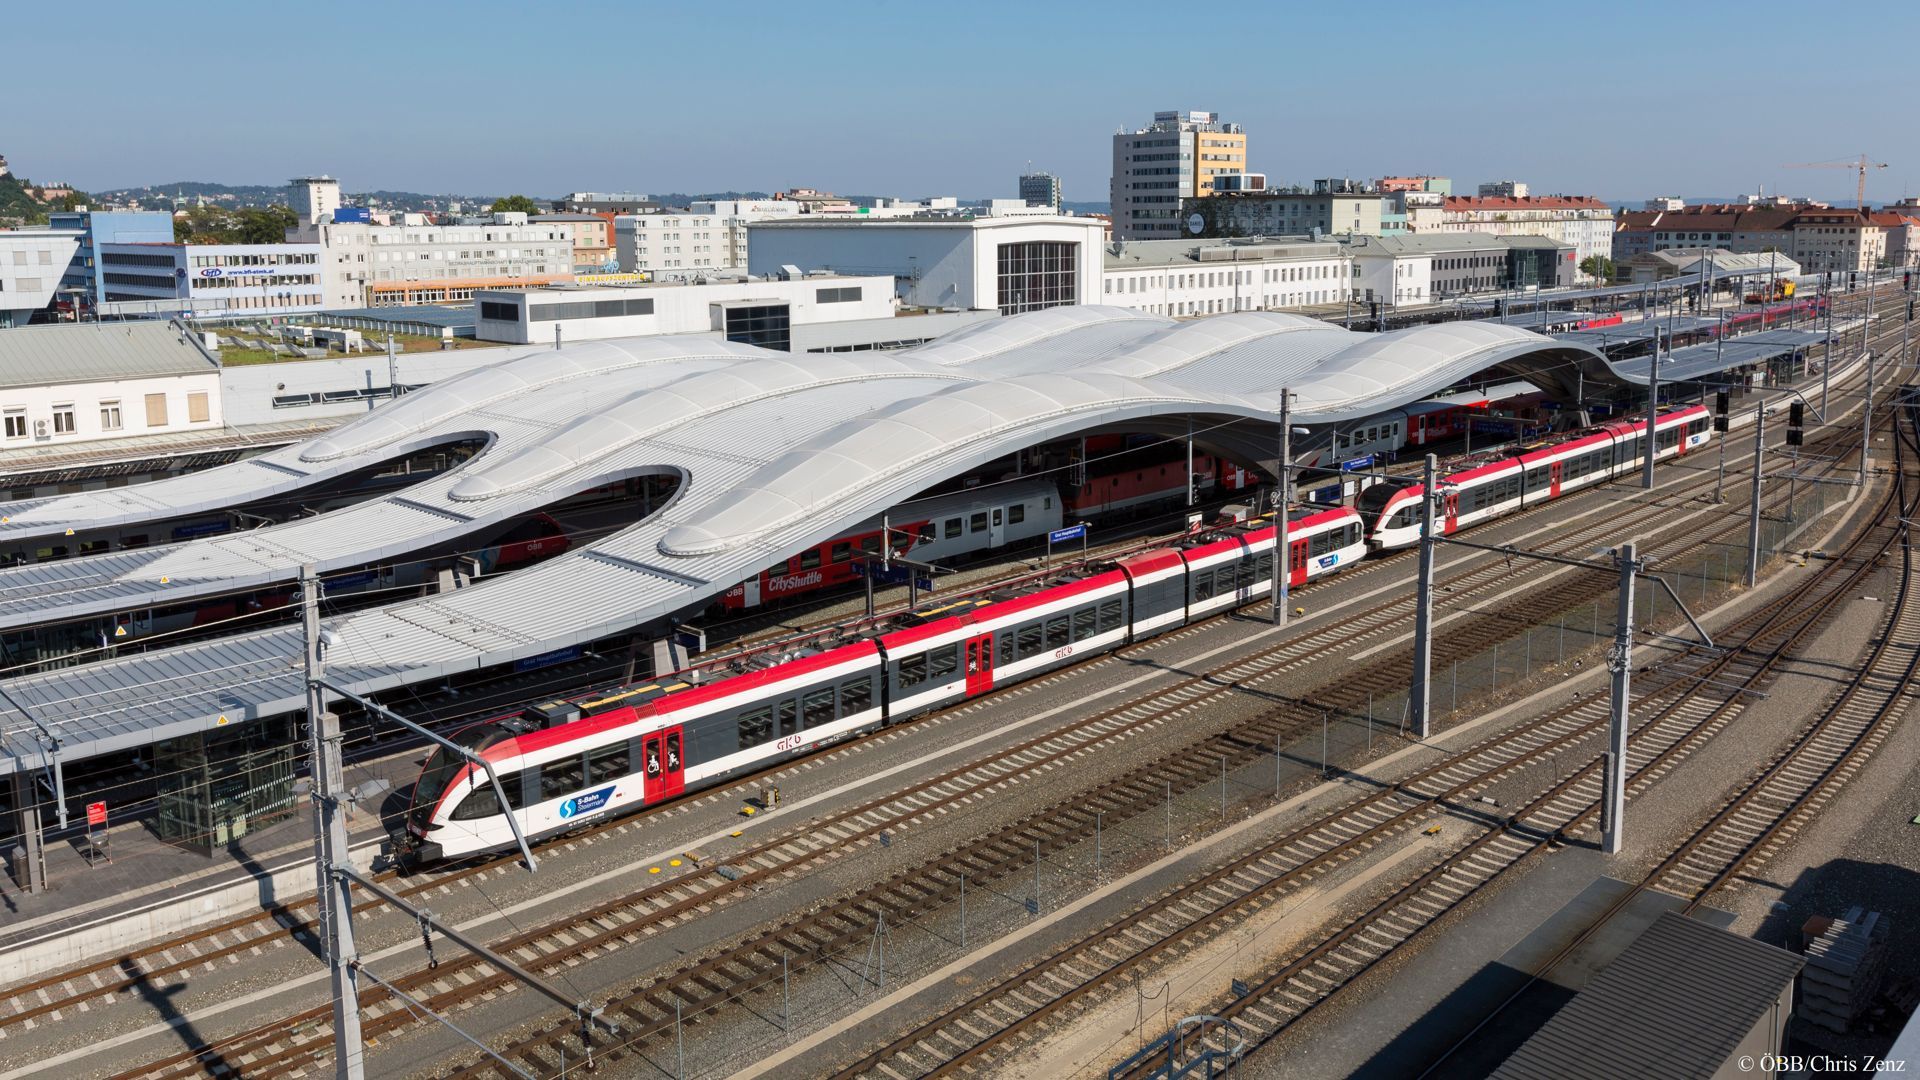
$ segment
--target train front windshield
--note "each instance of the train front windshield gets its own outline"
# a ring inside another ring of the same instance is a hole
[[[443,747],[435,747],[426,761],[420,778],[415,787],[408,815],[408,821],[422,831],[426,829],[434,811],[446,789],[466,764],[464,759],[448,751]]]
[[[1388,501],[1401,490],[1398,486],[1385,483],[1377,483],[1364,488],[1355,501],[1355,508],[1370,528],[1373,524],[1376,518],[1384,509]]]

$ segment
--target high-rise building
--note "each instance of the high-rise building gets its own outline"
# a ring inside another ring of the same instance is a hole
[[[1030,207],[1048,207],[1057,212],[1061,209],[1061,186],[1057,176],[1046,172],[1030,172],[1019,177],[1018,196]]]
[[[292,204],[298,219],[299,227],[305,228],[328,219],[341,205],[339,182],[329,176],[296,177],[290,181]]]
[[[1477,193],[1479,198],[1507,198],[1522,199],[1528,197],[1530,190],[1528,183],[1508,179],[1479,183]]]
[[[1116,133],[1113,138],[1113,164],[1110,191],[1114,240],[1167,239],[1181,235],[1180,200],[1214,194],[1216,176],[1247,172],[1247,141],[1240,126],[1222,122],[1215,113],[1195,111],[1156,112],[1152,125],[1136,131]]]

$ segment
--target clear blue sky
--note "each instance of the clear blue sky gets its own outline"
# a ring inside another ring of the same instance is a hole
[[[982,0],[940,7],[910,2],[779,5],[293,3],[214,0],[185,4],[110,1],[76,6],[33,4],[12,12],[0,149],[21,175],[95,188],[184,180],[277,184],[298,173],[331,172],[351,190],[565,193],[570,190],[694,191],[812,186],[846,193],[1008,195],[1027,162],[1062,175],[1067,199],[1105,199],[1113,131],[1146,123],[1156,109],[1213,109],[1248,130],[1253,168],[1282,183],[1329,175],[1446,174],[1460,187],[1502,176],[1613,199],[1766,190],[1851,199],[1852,174],[1777,167],[1868,152],[1894,166],[1869,178],[1870,200],[1920,193],[1920,127],[1896,67],[1910,68],[1914,8],[1883,0],[1828,7],[1766,2],[1573,5],[1535,3],[1004,3]]]

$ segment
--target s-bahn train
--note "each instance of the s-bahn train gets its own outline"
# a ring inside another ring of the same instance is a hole
[[[492,764],[523,833],[531,839],[561,834],[768,766],[788,757],[947,706],[1265,597],[1271,589],[1276,531],[1270,517],[1226,525],[1177,543],[1027,586],[970,597],[898,619],[854,640],[823,650],[766,656],[705,678],[674,676],[592,699],[557,701],[467,727],[453,738]],[[1642,421],[1611,424],[1536,444],[1515,457],[1476,462],[1446,474],[1447,532],[1559,496],[1633,468]],[[424,863],[495,853],[513,846],[513,832],[484,771],[441,748],[428,756],[394,846],[405,858]],[[1419,486],[1388,490],[1383,483],[1363,491],[1360,508],[1292,509],[1286,563],[1290,588],[1358,563],[1369,550],[1413,543]],[[1671,458],[1711,438],[1704,406],[1669,410],[1655,424],[1658,455]]]

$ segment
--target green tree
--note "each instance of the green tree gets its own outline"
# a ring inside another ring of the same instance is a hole
[[[240,243],[257,244],[273,244],[286,242],[286,231],[297,224],[297,216],[289,206],[276,204],[262,208],[244,207],[237,212],[236,230]]]
[[[532,216],[542,213],[540,206],[531,198],[525,195],[516,194],[502,197],[496,200],[491,209],[494,213],[511,212],[522,212]]]
[[[1579,269],[1584,273],[1603,281],[1611,281],[1615,271],[1615,265],[1609,257],[1595,255],[1588,257],[1580,262]]]

